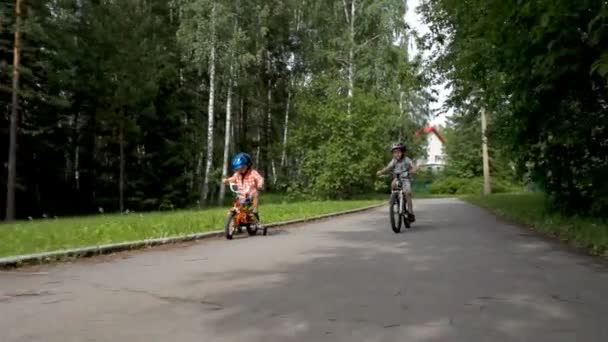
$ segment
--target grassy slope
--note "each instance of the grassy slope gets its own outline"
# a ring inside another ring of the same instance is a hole
[[[125,215],[103,215],[86,217],[37,220],[0,225],[0,257],[72,248],[163,237],[184,235],[222,229],[228,208],[214,208],[216,209],[166,212],[136,213]],[[368,206],[382,201],[375,200],[330,201],[287,203],[274,203],[261,205],[262,222],[269,223],[308,217]]]
[[[472,203],[491,210],[500,216],[528,225],[545,234],[556,237],[564,241],[568,241],[585,248],[595,254],[601,254],[608,255],[608,223],[598,219],[566,216],[546,210],[545,199],[542,194],[534,193],[521,193],[519,194],[499,194],[486,197],[480,196],[467,196],[463,198]]]

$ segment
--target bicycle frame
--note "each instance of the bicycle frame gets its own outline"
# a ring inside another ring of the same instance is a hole
[[[241,191],[239,191],[235,188],[239,185],[232,183],[230,185],[230,189],[236,196],[233,206],[231,210],[236,213],[234,220],[234,226],[246,226],[254,223],[252,217],[253,215],[250,208],[246,207],[241,203],[240,196],[248,193],[248,189]]]
[[[399,184],[398,189],[396,189],[392,190],[393,193],[397,192],[399,197],[399,214],[402,215],[406,212],[406,203],[403,191],[401,185],[400,181]]]
[[[402,215],[408,214],[406,201],[403,190],[403,184],[401,180],[402,174],[394,174],[393,176],[398,180],[397,189],[392,189],[393,193],[398,191],[399,195],[399,214]]]

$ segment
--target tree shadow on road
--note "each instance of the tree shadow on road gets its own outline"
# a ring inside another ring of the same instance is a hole
[[[466,252],[467,245],[450,246],[441,240],[419,239],[412,241],[390,233],[379,233],[375,227],[369,225],[351,230],[340,228],[323,231],[324,245],[309,251],[296,262],[279,261],[261,269],[199,274],[200,279],[224,285],[218,289],[204,292],[204,299],[218,304],[221,309],[205,313],[201,323],[205,331],[223,341],[504,341],[603,341],[607,334],[600,318],[591,316],[589,320],[574,320],[578,316],[587,314],[584,304],[565,294],[558,295],[546,293],[541,280],[518,281],[512,278],[529,273],[511,269],[500,261],[481,261],[473,266],[471,257],[484,257],[485,250]],[[197,284],[193,282],[190,289],[193,296],[197,295]],[[412,245],[424,242],[425,246]]]

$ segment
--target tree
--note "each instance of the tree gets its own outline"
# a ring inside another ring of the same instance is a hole
[[[19,113],[19,79],[20,75],[19,71],[20,65],[22,37],[21,39],[22,11],[22,0],[16,0],[15,5],[15,16],[16,20],[15,29],[14,47],[13,51],[12,96],[10,122],[10,129],[9,134],[10,136],[8,158],[8,170],[6,210],[5,220],[10,221],[15,218],[15,192],[17,173],[16,175],[17,153],[17,141]]]
[[[238,21],[239,15],[238,11],[239,9],[240,1],[237,0],[235,4],[234,15],[234,22],[232,36],[233,34],[232,42],[230,46],[231,51],[229,55],[229,60],[228,62],[229,66],[227,86],[225,123],[223,160],[222,167],[222,179],[228,176],[228,166],[231,140],[232,126],[232,108],[233,86],[235,82],[235,64],[237,64],[236,55],[237,44],[241,43],[239,40],[239,26]],[[226,189],[224,185],[220,185],[219,202],[220,206],[224,202]]]
[[[605,29],[600,29],[607,17],[607,2],[587,0],[573,2],[568,0],[527,2],[513,1],[468,1],[426,0],[422,9],[427,21],[431,26],[431,33],[428,38],[435,46],[438,52],[432,63],[439,79],[448,78],[454,91],[450,104],[458,108],[469,108],[481,105],[493,114],[493,145],[500,144],[502,151],[509,151],[521,170],[528,169],[533,179],[541,184],[553,200],[553,204],[569,212],[605,216],[608,208],[608,180],[605,176],[608,166],[607,126],[608,122],[606,74],[600,71],[605,57],[608,36]],[[484,96],[477,97],[480,91]]]
[[[22,26],[22,47],[19,74],[19,150],[14,163],[20,171],[15,185],[16,217],[86,214],[97,212],[170,209],[223,199],[223,190],[217,179],[228,173],[229,154],[241,150],[255,155],[258,168],[266,175],[271,191],[283,191],[290,185],[315,184],[315,194],[327,193],[328,184],[342,179],[334,174],[317,174],[314,165],[324,170],[323,161],[335,159],[344,141],[355,141],[357,133],[375,142],[358,142],[347,150],[352,156],[374,153],[400,134],[408,139],[419,125],[423,125],[427,112],[421,111],[430,99],[423,96],[426,81],[421,66],[409,60],[402,41],[408,30],[403,24],[404,2],[396,0],[380,3],[369,0],[344,1],[298,0],[215,1],[203,0],[139,0],[124,3],[106,0],[51,0],[26,3]],[[15,23],[12,5],[0,4],[0,107],[10,109],[12,98],[10,65]],[[349,124],[362,126],[336,135],[327,147],[321,146],[332,137],[326,128],[318,129],[324,140],[304,139],[304,133],[328,121],[335,128],[340,122],[336,116],[350,116]],[[365,180],[346,183],[342,197],[373,188],[373,181],[364,174],[382,159],[369,157],[356,173]],[[325,113],[314,102],[327,103],[331,111]],[[10,140],[9,130],[0,130],[0,139]],[[387,141],[377,142],[373,135],[384,136]],[[0,117],[8,128],[10,116]],[[0,155],[9,161],[8,148]],[[420,112],[420,121],[410,119]],[[375,123],[368,128],[365,119]]]
[[[346,0],[343,0],[346,21],[349,25],[349,31],[348,64],[348,100],[349,98],[348,112],[349,116],[351,113],[351,109],[354,89],[355,75],[355,62],[354,58],[355,40],[355,32],[356,10],[356,0],[350,0],[350,6],[348,6]]]

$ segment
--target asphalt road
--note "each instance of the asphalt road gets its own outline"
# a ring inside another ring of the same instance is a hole
[[[156,249],[9,272],[0,272],[0,342],[43,342],[100,341],[124,342],[323,341],[463,341],[608,342],[608,268],[591,258],[576,254],[557,244],[543,240],[524,229],[503,222],[482,210],[455,199],[416,200],[418,221],[411,230],[396,236],[390,229],[386,208],[274,232],[271,236],[239,239],[230,242],[219,239],[184,246]]]

